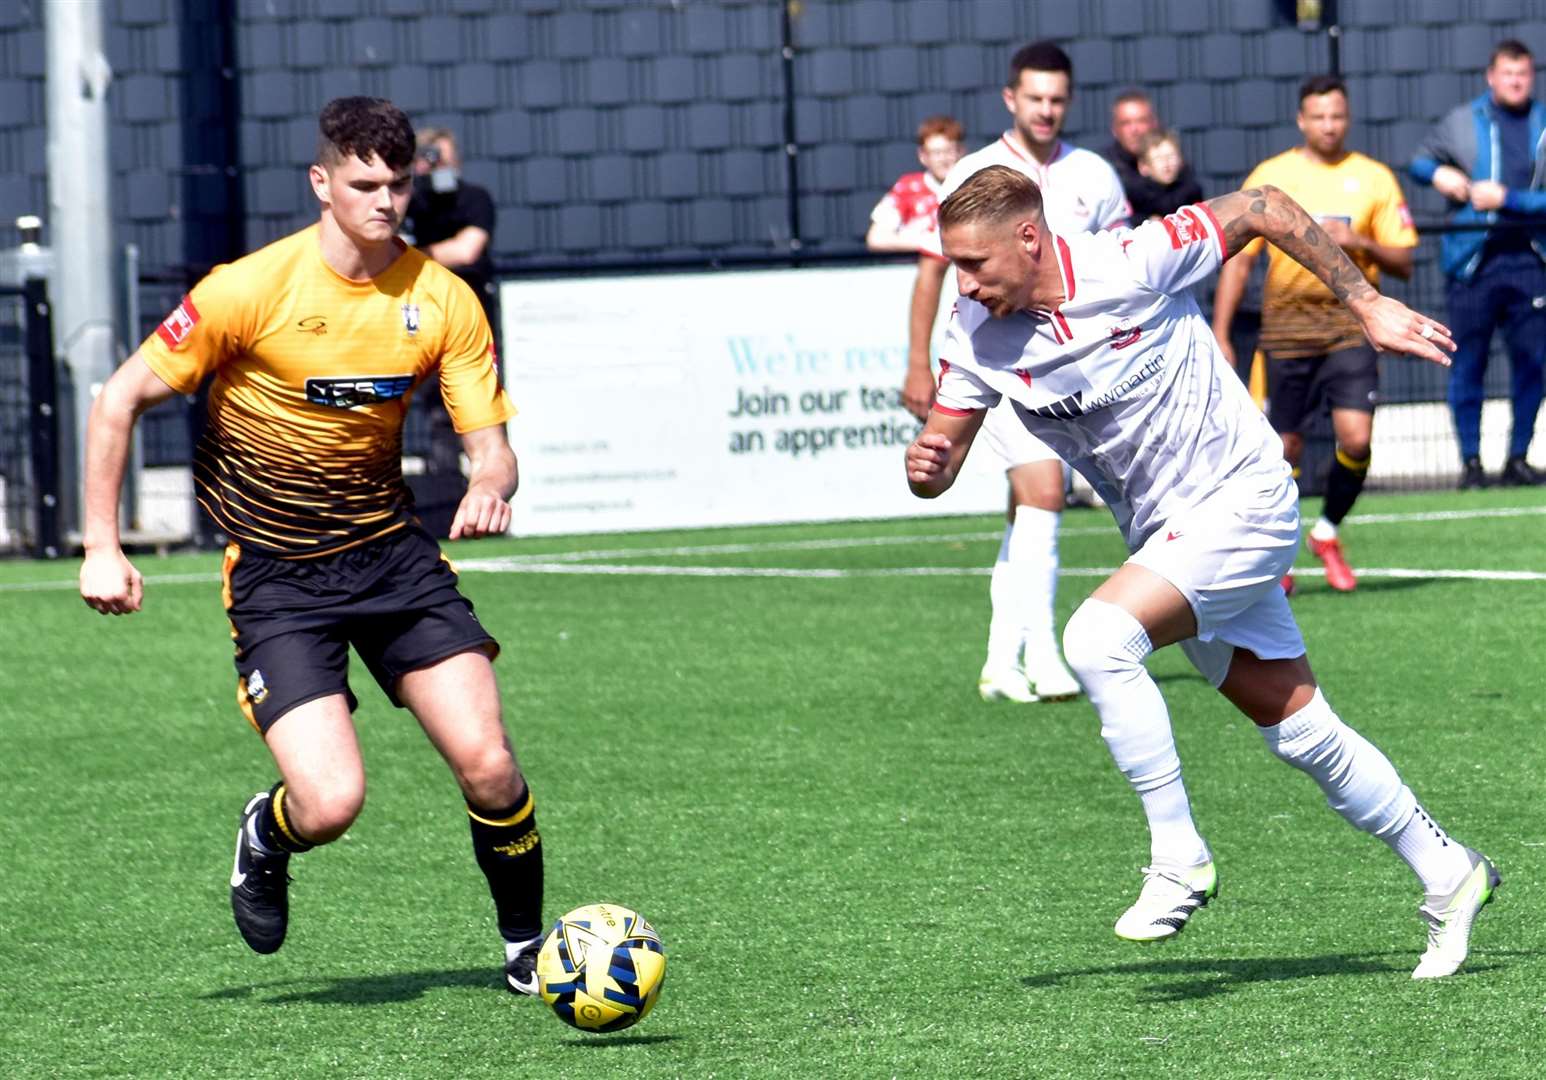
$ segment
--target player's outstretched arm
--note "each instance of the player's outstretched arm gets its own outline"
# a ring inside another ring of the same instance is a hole
[[[141,609],[143,590],[142,577],[122,552],[119,528],[119,502],[134,424],[141,413],[175,393],[136,352],[109,378],[93,404],[87,421],[84,471],[83,543],[84,555],[79,578],[80,593],[86,604],[103,614],[128,614]]]
[[[1377,350],[1399,352],[1447,365],[1454,346],[1447,328],[1435,320],[1413,311],[1394,299],[1380,295],[1336,242],[1293,199],[1276,187],[1265,185],[1218,197],[1205,203],[1223,230],[1226,256],[1234,255],[1258,235],[1266,239],[1316,275],[1359,320],[1368,339]]]
[[[976,410],[962,416],[948,414],[935,410],[930,412],[924,427],[905,452],[905,468],[909,487],[914,495],[923,498],[935,498],[950,489],[986,414],[984,410]]]
[[[470,462],[468,490],[458,507],[448,534],[450,540],[505,534],[508,530],[512,517],[509,501],[518,487],[518,469],[516,457],[509,444],[503,425],[497,424],[462,434],[461,440]]]

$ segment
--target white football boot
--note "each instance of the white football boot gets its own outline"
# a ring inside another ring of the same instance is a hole
[[[1027,677],[1040,701],[1057,701],[1070,700],[1083,694],[1082,686],[1067,668],[1056,649],[1025,664]]]
[[[978,687],[982,700],[990,702],[1004,700],[1023,704],[1034,703],[1041,699],[1033,690],[1025,671],[1017,666],[997,666],[987,665],[980,672]]]
[[[1466,849],[1473,867],[1452,894],[1445,898],[1429,899],[1418,911],[1428,924],[1428,946],[1412,975],[1413,979],[1441,978],[1457,973],[1467,956],[1470,932],[1475,919],[1483,907],[1492,900],[1495,890],[1501,885],[1501,877],[1488,859],[1479,852]]]
[[[1137,900],[1115,923],[1115,932],[1118,937],[1137,942],[1149,942],[1174,936],[1184,928],[1192,915],[1218,894],[1218,882],[1214,863],[1210,861],[1200,866],[1181,871],[1151,867],[1143,868],[1144,884]]]

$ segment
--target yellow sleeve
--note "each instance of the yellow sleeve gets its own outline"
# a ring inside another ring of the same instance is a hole
[[[1266,178],[1266,162],[1262,162],[1249,174],[1241,186],[1242,191],[1271,181]],[[1241,253],[1254,257],[1259,255],[1266,243],[1263,237],[1258,236],[1252,239],[1241,249]]]
[[[140,346],[139,353],[155,373],[174,390],[185,394],[194,392],[206,376],[222,363],[241,354],[251,326],[250,291],[241,289],[237,280],[240,275],[229,266],[218,266],[192,289],[179,304]]]
[[[506,422],[517,413],[501,385],[492,334],[484,312],[471,288],[458,278],[447,274],[449,281],[446,293],[445,337],[440,364],[440,383],[443,400],[457,433],[461,434]]]
[[[1398,183],[1388,168],[1379,165],[1380,180],[1371,225],[1375,243],[1392,247],[1415,247],[1418,242],[1418,237],[1409,211]]]

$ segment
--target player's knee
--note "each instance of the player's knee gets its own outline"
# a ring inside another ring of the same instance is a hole
[[[524,789],[524,784],[513,754],[508,746],[501,743],[485,748],[457,763],[456,770],[458,782],[467,798],[476,805],[486,807],[506,806],[515,801]]]
[[[1066,662],[1086,689],[1104,679],[1131,674],[1141,668],[1143,659],[1151,649],[1146,632],[1132,615],[1117,605],[1092,598],[1082,603],[1064,627],[1063,648]]]
[[[1368,438],[1354,438],[1343,441],[1338,444],[1338,457],[1346,462],[1356,463],[1348,467],[1360,467],[1367,470],[1371,456],[1371,446]]]
[[[356,819],[363,808],[365,790],[362,778],[337,778],[329,782],[308,785],[302,790],[297,790],[295,784],[288,785],[287,803],[291,820],[299,833],[308,841],[314,843],[327,843],[343,835]]]

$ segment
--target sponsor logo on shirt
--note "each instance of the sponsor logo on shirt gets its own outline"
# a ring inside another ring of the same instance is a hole
[[[1112,404],[1128,394],[1163,368],[1165,364],[1164,352],[1156,350],[1138,369],[1101,394],[1085,401],[1081,390],[1047,405],[1031,408],[1015,402],[1015,408],[1045,419],[1060,420],[1069,420]]]
[[[296,325],[296,329],[301,332],[319,336],[326,334],[327,330],[325,317],[320,315],[312,315],[300,319]]]
[[[413,384],[413,375],[391,375],[354,378],[308,378],[305,384],[306,396],[309,403],[322,406],[351,409],[402,398]]]
[[[158,326],[156,332],[168,348],[177,348],[190,336],[199,319],[199,314],[190,297],[185,295],[179,304]]]
[[[1178,250],[1190,244],[1206,238],[1206,231],[1199,217],[1187,208],[1160,219],[1170,239],[1172,248]]]

